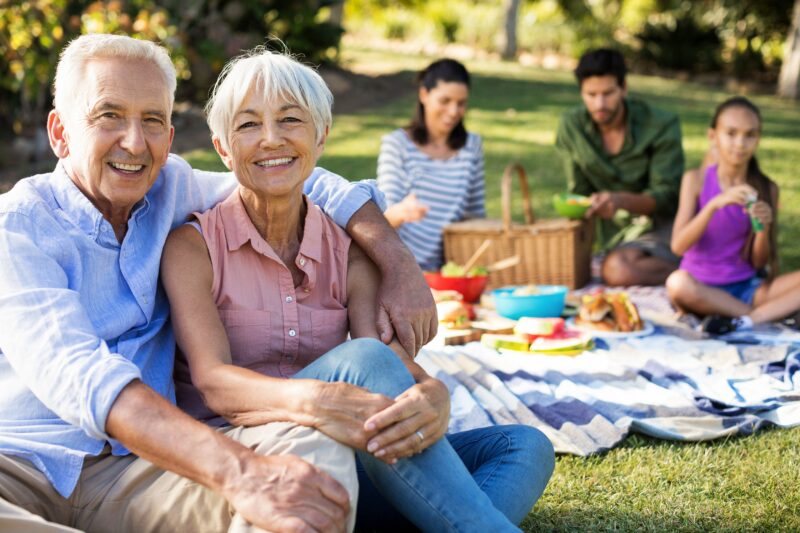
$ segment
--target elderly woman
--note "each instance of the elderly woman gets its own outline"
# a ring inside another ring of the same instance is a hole
[[[402,527],[405,519],[427,531],[507,531],[524,518],[545,487],[553,468],[553,450],[548,440],[534,428],[515,426],[485,428],[443,438],[449,418],[449,392],[441,382],[428,376],[395,341],[390,348],[377,340],[375,294],[379,280],[376,270],[350,238],[302,194],[302,187],[322,152],[330,128],[332,96],[319,75],[285,55],[258,49],[227,64],[207,108],[214,145],[226,166],[234,172],[241,186],[227,200],[174,231],[168,240],[162,260],[163,283],[172,307],[172,319],[181,354],[176,363],[177,402],[189,413],[213,425],[257,425],[281,420],[312,427],[356,450],[360,481],[358,528]]]
[[[399,129],[383,137],[378,160],[377,182],[389,205],[385,213],[387,219],[413,253],[419,265],[425,270],[439,270],[443,261],[443,228],[448,224],[470,218],[485,218],[484,164],[481,136],[465,130],[464,119],[467,108],[470,84],[470,74],[460,62],[450,59],[441,59],[430,64],[418,74],[418,99],[412,121],[408,127]]]

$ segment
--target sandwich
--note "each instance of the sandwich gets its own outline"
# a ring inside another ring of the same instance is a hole
[[[575,324],[583,328],[599,331],[618,332],[630,332],[642,330],[643,324],[636,305],[629,298],[626,292],[604,292],[600,291],[590,294],[586,294],[582,298],[578,314],[575,319]]]
[[[470,327],[470,310],[468,305],[459,300],[446,300],[436,304],[438,319],[439,324],[450,329],[464,329]]]

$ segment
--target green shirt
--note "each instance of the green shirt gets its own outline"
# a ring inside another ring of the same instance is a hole
[[[600,133],[585,107],[581,105],[562,115],[557,134],[556,146],[562,157],[570,191],[577,194],[589,195],[601,191],[623,191],[649,194],[655,201],[656,207],[653,219],[657,231],[659,225],[671,224],[677,208],[681,177],[684,170],[684,159],[681,142],[680,124],[677,115],[653,107],[640,99],[630,97],[625,100],[627,124],[625,140],[619,154],[611,155],[605,151]],[[600,245],[605,244],[628,223],[602,220],[599,226]]]

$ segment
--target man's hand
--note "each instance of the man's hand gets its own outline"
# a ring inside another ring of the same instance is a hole
[[[405,351],[413,356],[417,354],[422,346],[428,343],[436,334],[438,323],[435,304],[431,291],[412,255],[412,262],[404,267],[400,264],[396,264],[391,275],[383,274],[378,296],[377,328],[381,341],[387,344],[396,336]]]
[[[585,215],[586,219],[592,216],[597,216],[604,219],[612,219],[618,208],[618,203],[615,193],[608,191],[604,191],[600,192],[594,193],[591,196],[592,203]]]
[[[323,471],[295,456],[262,456],[251,453],[242,457],[223,487],[222,493],[231,505],[249,522],[267,531],[282,532],[340,532],[345,530],[349,506],[348,492],[335,480]]]
[[[396,403],[367,420],[365,427],[368,431],[378,431],[377,435],[369,441],[367,449],[377,458],[393,464],[398,459],[408,457],[421,452],[444,436],[448,427],[450,411],[450,396],[447,387],[439,380],[426,376],[424,380],[408,389],[396,398]]]
[[[316,382],[314,386],[318,389],[312,395],[313,400],[312,411],[313,427],[335,440],[353,448],[367,450],[367,440],[374,435],[375,431],[366,431],[365,422],[371,417],[394,404],[394,400],[380,394],[376,394],[358,386],[341,382],[328,383],[324,382]]]
[[[396,335],[404,349],[410,354],[415,355],[420,348],[435,336],[438,325],[435,306],[431,292],[425,281],[413,255],[402,242],[395,231],[374,203],[368,202],[351,217],[346,230],[378,268],[382,277],[377,299],[378,312],[376,322],[379,338],[388,345]]]

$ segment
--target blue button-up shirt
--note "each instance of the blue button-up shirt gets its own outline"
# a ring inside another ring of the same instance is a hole
[[[131,381],[137,378],[174,403],[173,367],[174,339],[169,322],[168,302],[158,281],[161,252],[169,231],[186,220],[189,213],[208,209],[229,194],[237,184],[231,174],[193,171],[186,162],[172,154],[151,189],[132,211],[123,243],[119,243],[110,224],[77,188],[59,164],[54,172],[21,180],[11,191],[0,196],[0,453],[21,457],[36,465],[64,498],[70,495],[77,484],[85,455],[98,455],[108,441],[115,456],[130,453],[105,432],[106,418],[118,394]],[[350,183],[318,167],[305,184],[305,192],[341,226],[370,198],[383,208],[383,197],[371,183]]]

